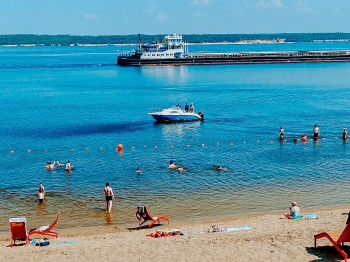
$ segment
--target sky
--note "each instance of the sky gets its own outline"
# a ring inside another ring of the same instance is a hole
[[[126,35],[139,33],[144,34],[166,34],[170,33],[193,34],[235,34],[268,33],[319,32],[350,32],[350,0],[0,0],[0,34],[60,34],[83,35]]]

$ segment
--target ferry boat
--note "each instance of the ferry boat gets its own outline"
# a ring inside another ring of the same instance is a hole
[[[174,106],[174,107],[164,109],[158,112],[147,113],[152,116],[156,121],[165,123],[176,122],[200,121],[204,121],[204,115],[201,111],[197,113],[189,111],[185,111],[178,107]]]
[[[332,50],[310,51],[290,51],[268,52],[245,52],[223,53],[215,53],[201,52],[193,54],[188,54],[188,44],[182,40],[182,35],[178,34],[166,35],[163,42],[153,42],[149,44],[141,44],[141,40],[139,36],[138,50],[133,50],[118,55],[117,64],[124,66],[135,66],[190,65],[232,64],[255,64],[278,63],[322,62],[350,62],[350,50]]]

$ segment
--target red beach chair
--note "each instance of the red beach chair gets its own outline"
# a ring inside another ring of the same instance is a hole
[[[28,237],[31,237],[29,236],[37,234],[40,235],[51,236],[56,238],[58,237],[58,233],[51,230],[54,228],[58,221],[60,214],[61,213],[58,213],[56,218],[52,224],[48,226],[44,226],[38,229],[33,230],[28,233]]]
[[[340,253],[343,257],[345,262],[347,262],[348,255],[347,254],[341,247],[346,242],[350,242],[350,212],[346,224],[347,224],[345,228],[342,233],[338,232],[339,233],[328,233],[324,232],[319,234],[314,235],[314,239],[315,249],[316,247],[316,243],[317,239],[323,238],[325,237],[329,239],[329,240],[333,245]],[[336,241],[334,240],[337,239]]]
[[[11,240],[10,247],[12,247],[16,244],[15,243],[16,240],[25,241],[25,245],[29,243],[29,237],[26,229],[26,225],[27,221],[25,217],[20,217],[22,218],[10,218],[9,220],[11,232]]]
[[[169,225],[169,218],[163,216],[153,217],[149,214],[146,206],[139,206],[137,207],[136,216],[139,221],[139,228],[141,228],[141,225],[145,223],[147,221],[151,221],[149,225],[149,228],[151,228],[154,224],[158,222],[159,225],[160,221],[160,220],[167,221]],[[141,220],[143,219],[144,221]]]

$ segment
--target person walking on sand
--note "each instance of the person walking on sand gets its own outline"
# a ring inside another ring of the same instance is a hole
[[[105,187],[104,190],[105,197],[106,201],[106,212],[111,212],[112,206],[112,200],[114,197],[113,191],[111,187],[110,186],[109,182],[107,182]]]
[[[44,200],[45,194],[45,190],[43,185],[42,184],[42,183],[39,184],[38,197],[39,201],[41,204]]]

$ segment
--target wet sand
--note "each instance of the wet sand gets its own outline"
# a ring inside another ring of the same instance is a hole
[[[145,260],[154,261],[285,261],[289,260],[302,261],[336,261],[342,259],[341,255],[332,247],[327,239],[318,240],[319,248],[314,249],[313,235],[325,231],[341,231],[345,228],[345,224],[350,207],[338,207],[330,209],[304,210],[303,214],[316,213],[320,218],[313,219],[288,220],[280,213],[275,213],[196,220],[180,221],[171,221],[170,225],[163,224],[150,229],[146,228],[133,230],[129,228],[105,227],[62,229],[56,228],[60,236],[56,239],[50,239],[50,245],[45,247],[37,247],[32,245],[9,247],[9,235],[2,235],[0,250],[0,261],[36,261],[41,259],[63,261],[141,261]],[[197,233],[209,229],[213,224],[223,228],[251,226],[251,230],[233,232]],[[156,238],[146,237],[146,234],[154,233],[158,230],[170,231],[176,228],[188,235]],[[345,247],[345,251],[350,252],[350,248]],[[137,226],[136,220],[131,227]]]

